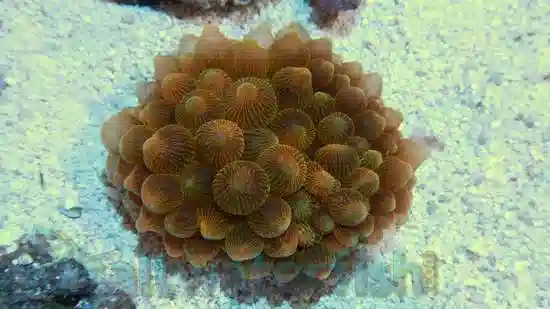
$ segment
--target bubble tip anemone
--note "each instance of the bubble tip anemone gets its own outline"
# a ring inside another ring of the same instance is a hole
[[[248,265],[264,254],[276,262],[271,274],[282,281],[277,262],[306,255],[318,260],[319,269],[299,268],[291,278],[299,278],[300,272],[320,280],[330,280],[332,268],[327,266],[341,251],[367,244],[372,245],[381,241],[385,229],[405,223],[412,201],[412,192],[415,182],[414,171],[427,157],[426,145],[400,136],[402,115],[384,106],[381,96],[381,81],[366,73],[357,64],[341,62],[333,53],[330,40],[310,39],[300,27],[287,27],[268,44],[261,44],[253,48],[264,48],[276,70],[265,70],[266,77],[257,77],[257,67],[250,67],[250,76],[242,76],[243,70],[232,70],[236,62],[231,53],[232,39],[225,38],[214,26],[208,26],[203,35],[194,39],[185,56],[165,59],[173,68],[159,67],[156,75],[160,80],[148,85],[140,94],[140,105],[122,111],[106,121],[101,130],[101,139],[109,154],[107,173],[114,187],[124,194],[131,191],[135,202],[134,221],[140,233],[152,232],[163,237],[164,245],[171,255],[182,256],[197,265],[213,263],[215,255]],[[215,98],[208,107],[217,110],[198,122],[177,121],[175,111],[179,103],[207,89]],[[371,197],[380,192],[393,195],[393,199],[382,210],[380,196]],[[146,129],[146,135],[124,136],[136,125]],[[315,62],[325,64],[330,70],[310,70],[308,64]],[[175,81],[175,77],[182,78],[162,94],[162,78],[169,78],[164,87]],[[264,104],[249,105],[247,100],[260,94]],[[267,30],[263,29],[253,36],[266,39]],[[238,94],[234,93],[243,82],[249,83]],[[289,42],[286,51],[279,43]]]

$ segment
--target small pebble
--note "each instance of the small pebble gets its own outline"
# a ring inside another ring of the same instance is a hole
[[[19,247],[17,243],[15,242],[10,243],[5,245],[0,245],[0,256],[10,254],[16,251]]]
[[[83,208],[81,207],[73,207],[69,208],[59,207],[59,209],[60,213],[69,218],[74,219],[80,218],[82,216]]]
[[[93,309],[93,305],[89,302],[85,300],[80,300],[74,308],[75,309]]]
[[[1,95],[2,91],[6,89],[9,85],[9,84],[6,77],[9,70],[9,68],[8,67],[4,65],[0,65],[0,93]],[[0,29],[2,25],[0,20]]]
[[[124,14],[121,19],[122,22],[126,24],[130,25],[134,24],[135,20],[135,18],[133,14],[127,13],[129,14]]]
[[[4,89],[5,90],[8,86],[7,82],[6,82],[3,74],[0,74],[0,95]]]
[[[12,259],[12,264],[15,265],[28,265],[33,263],[34,261],[32,257],[29,254],[25,253],[21,255],[13,260]]]

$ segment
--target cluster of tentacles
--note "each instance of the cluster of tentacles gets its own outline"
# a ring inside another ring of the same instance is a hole
[[[332,50],[331,40],[325,38],[311,39],[299,25],[293,24],[272,35],[270,29],[262,25],[239,41],[225,37],[216,26],[206,25],[200,37],[189,35],[183,37],[177,54],[155,57],[154,81],[139,87],[139,105],[122,110],[104,123],[101,130],[102,141],[109,153],[106,168],[108,181],[124,189],[123,207],[131,216],[139,233],[156,233],[162,237],[166,253],[173,258],[181,258],[195,266],[204,266],[221,255],[243,266],[245,278],[272,276],[279,282],[289,282],[301,272],[314,278],[324,279],[329,276],[340,253],[347,249],[379,242],[385,229],[405,223],[411,205],[415,170],[425,158],[420,148],[399,133],[403,115],[397,110],[384,106],[381,98],[382,80],[377,73],[364,73],[359,62],[343,62]]]

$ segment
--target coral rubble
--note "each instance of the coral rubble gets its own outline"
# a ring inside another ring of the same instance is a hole
[[[414,171],[425,158],[425,153],[419,145],[401,136],[400,127],[405,117],[400,112],[384,105],[382,97],[382,77],[375,72],[364,72],[359,62],[344,62],[333,52],[331,40],[326,38],[312,39],[299,24],[292,24],[273,35],[265,25],[239,40],[226,38],[215,25],[206,25],[200,37],[187,35],[182,38],[177,54],[156,56],[154,80],[139,87],[137,106],[123,109],[104,123],[101,129],[101,140],[108,151],[106,179],[114,191],[123,196],[117,210],[125,216],[125,225],[149,239],[156,237],[164,247],[141,245],[146,252],[163,251],[172,259],[185,261],[194,266],[205,266],[224,261],[240,265],[243,278],[253,280],[267,277],[281,285],[306,277],[316,282],[330,279],[335,266],[353,250],[378,243],[382,238],[384,229],[405,224],[412,201],[412,192],[415,181]]]
[[[312,20],[319,26],[323,28],[329,28],[333,27],[340,22],[339,28],[343,28],[340,30],[345,30],[346,24],[349,23],[353,24],[353,18],[345,18],[341,15],[345,12],[356,11],[362,3],[367,1],[365,0],[307,0],[308,3],[312,10]],[[342,18],[344,20],[338,20]]]
[[[251,13],[255,13],[262,9],[271,2],[275,3],[279,0],[107,0],[115,3],[125,5],[141,6],[148,7],[154,10],[168,14],[177,18],[186,19],[190,18],[192,19],[197,18],[203,21],[209,20],[210,21],[217,20],[221,17],[227,17],[235,21],[241,22],[247,19]]]
[[[35,231],[24,235],[15,242],[5,246],[0,246],[0,294],[0,308],[21,309],[41,308],[77,309],[92,308],[115,309],[135,309],[136,307],[129,295],[121,289],[110,286],[103,282],[97,282],[92,279],[92,275],[83,264],[71,257],[54,258],[51,253],[52,245],[51,241],[58,238],[55,232],[51,233],[42,233]]]

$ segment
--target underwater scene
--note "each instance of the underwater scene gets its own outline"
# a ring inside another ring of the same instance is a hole
[[[490,1],[422,0],[1,0],[0,11],[0,309],[421,309],[517,309],[550,308],[550,249],[548,245],[550,206],[550,2],[543,0]]]

